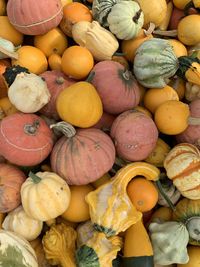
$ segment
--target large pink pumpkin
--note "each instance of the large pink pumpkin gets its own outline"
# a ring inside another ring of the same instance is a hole
[[[106,60],[108,61],[102,61],[97,63],[92,70],[94,74],[91,83],[94,85],[100,96],[103,104],[104,111],[111,114],[118,114],[135,107],[139,104],[140,98],[140,90],[137,81],[129,70],[125,69],[125,67],[118,62],[112,61]]]
[[[54,146],[51,155],[51,166],[52,170],[66,180],[68,184],[73,185],[80,185],[87,184],[96,180],[99,178],[111,169],[114,163],[115,159],[115,148],[113,143],[110,137],[105,133],[99,129],[91,128],[86,129],[78,129],[75,135],[69,138],[66,136],[61,137]]]
[[[53,145],[53,139],[52,132],[44,120],[35,114],[15,113],[17,114],[10,115],[2,119],[0,123],[0,151],[1,155],[11,162],[17,165],[24,166],[33,166],[38,164],[42,162],[50,153],[52,149]]]
[[[11,24],[20,32],[24,34],[31,35],[39,35],[44,34],[59,25],[63,15],[63,10],[62,5],[60,0],[37,0],[39,1],[31,0],[9,0],[7,4],[7,15]]]
[[[114,121],[112,125],[110,134],[114,141],[117,153],[119,156],[126,160],[133,161],[138,161],[143,160],[148,157],[148,156],[153,150],[155,148],[158,137],[158,131],[156,126],[154,122],[150,117],[143,113],[135,110],[130,110],[120,114]]]
[[[59,116],[56,109],[56,100],[59,93],[66,88],[76,82],[72,79],[71,79],[62,72],[57,70],[53,70],[49,71],[46,71],[39,75],[46,81],[47,86],[51,96],[50,100],[40,111],[40,113],[50,118],[52,118],[58,120],[59,118]]]
[[[189,125],[184,132],[183,132],[175,137],[178,143],[190,143],[196,145],[199,149],[200,147],[200,99],[196,99],[189,104],[191,121]]]

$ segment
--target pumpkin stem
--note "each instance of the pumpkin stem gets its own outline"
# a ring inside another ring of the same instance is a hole
[[[92,82],[93,79],[95,75],[95,72],[93,71],[92,70],[85,81],[89,83]]]
[[[29,135],[35,135],[37,130],[38,129],[40,124],[38,120],[36,120],[32,123],[34,124],[25,124],[24,128],[24,132]]]
[[[35,184],[39,183],[42,179],[38,176],[32,172],[30,171],[28,176],[32,178],[32,179]]]
[[[188,124],[191,125],[197,126],[200,125],[200,118],[191,117],[191,115],[188,119]]]
[[[62,122],[59,122],[55,124],[51,124],[50,127],[51,129],[54,128],[63,133],[66,137],[70,138],[74,136],[75,136],[76,132],[75,128],[70,124],[64,121],[60,121]]]
[[[60,76],[56,78],[56,83],[59,84],[63,84],[65,80],[62,76]]]
[[[166,31],[160,30],[154,30],[153,33],[154,34],[162,36],[173,37],[177,37],[177,30],[170,30]]]
[[[116,52],[112,55],[115,56],[124,56],[128,53]]]
[[[162,185],[159,179],[155,181],[155,183],[160,193],[166,201],[170,208],[174,211],[176,210],[176,208],[173,203],[172,203],[170,199],[164,191],[162,187]]]
[[[147,36],[151,34],[152,34],[156,27],[157,26],[153,23],[151,21],[147,30],[144,30],[144,34]]]

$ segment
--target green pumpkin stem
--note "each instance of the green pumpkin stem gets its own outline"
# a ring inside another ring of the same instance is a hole
[[[31,177],[31,178],[35,184],[39,183],[42,179],[31,171],[30,171],[28,176]]]
[[[188,124],[191,125],[196,126],[200,125],[200,118],[190,116],[188,119]]]
[[[76,132],[75,128],[70,124],[64,121],[60,121],[62,122],[59,122],[55,124],[51,124],[50,126],[51,130],[52,128],[61,132],[67,137],[70,138],[74,136],[75,136]]]
[[[115,56],[125,56],[127,54],[125,53],[120,52],[116,52],[112,55]]]
[[[160,193],[166,201],[170,208],[174,211],[176,210],[176,208],[173,203],[172,203],[170,199],[164,191],[162,187],[162,185],[159,179],[156,181],[155,182],[155,183]]]
[[[86,82],[91,83],[95,75],[95,72],[93,71],[91,71],[88,76],[86,80],[85,79]]]

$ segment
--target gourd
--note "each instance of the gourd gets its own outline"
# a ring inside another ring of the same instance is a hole
[[[77,238],[76,243],[77,241],[77,246],[78,248],[82,246],[84,244],[90,239],[91,239],[95,231],[95,230],[91,221],[92,220],[89,220],[85,222],[78,225],[76,229],[77,234]]]
[[[53,145],[53,140],[52,133],[50,129],[42,118],[35,114],[26,114],[18,112],[2,119],[0,123],[0,130],[1,128],[0,137],[0,147],[1,155],[11,162],[17,165],[26,166],[32,166],[36,165],[40,163],[48,156],[52,149]]]
[[[7,4],[7,13],[10,23],[20,32],[24,34],[31,35],[40,35],[45,33],[57,26],[61,20],[63,15],[63,11],[61,1],[57,0],[54,0],[48,3],[44,0],[42,0],[36,4],[36,2],[29,0],[26,1],[26,5],[24,5],[24,2],[20,0],[17,1],[9,0]],[[40,12],[37,11],[40,10]]]
[[[0,163],[0,180],[1,184],[0,191],[0,211],[1,213],[5,213],[10,211],[18,207],[21,203],[20,190],[22,184],[25,180],[26,178],[24,173],[17,167],[7,163]]]
[[[30,243],[35,252],[37,257],[38,265],[41,267],[51,267],[51,266],[48,262],[45,257],[44,248],[43,250],[42,240],[39,238],[38,238],[31,241],[30,242]]]
[[[156,126],[153,120],[147,115],[142,112],[134,110],[129,110],[124,112],[117,116],[112,125],[111,128],[110,134],[114,142],[117,153],[119,156],[126,160],[133,161],[138,161],[143,160],[148,157],[153,150],[156,146],[156,144],[158,137],[158,131]]]
[[[25,73],[30,74],[30,71],[26,68],[19,65],[16,65],[12,66],[8,66],[5,70],[3,74],[3,76],[6,82],[8,87],[11,86],[15,79],[17,75],[21,73]]]
[[[144,15],[138,3],[133,1],[120,1],[114,5],[108,15],[107,20],[110,31],[114,34],[115,34],[118,39],[126,40],[130,40],[132,38],[136,37],[138,33],[142,28],[144,23]]]
[[[16,48],[12,42],[1,37],[0,38],[0,59],[9,58],[17,58],[18,56],[18,54],[16,52]]]
[[[0,251],[1,263],[2,266],[8,266],[29,267],[39,267],[37,260],[37,258],[35,252],[31,246],[29,242],[19,235],[13,232],[4,230],[0,230],[0,239],[1,247]]]
[[[42,78],[37,75],[32,73],[28,74],[28,73],[23,72],[19,74],[18,74],[15,79],[14,81],[8,89],[8,96],[12,104],[20,111],[24,113],[34,113],[38,111],[45,105],[49,102],[50,98],[50,94],[46,83]]]
[[[166,222],[158,223],[157,222],[153,222],[149,224],[150,238],[152,243],[154,256],[154,263],[164,265],[176,263],[187,263],[189,259],[187,252],[187,246],[189,239],[189,234],[184,224],[179,222],[171,221]]]
[[[114,177],[112,177],[110,181],[91,192],[86,196],[86,201],[89,205],[90,217],[95,229],[100,232],[105,233],[107,237],[115,235],[126,230],[133,224],[140,220],[142,216],[142,213],[136,210],[132,203],[127,194],[127,186],[131,179],[139,175],[143,176],[149,180],[158,180],[160,172],[156,167],[150,164],[143,162],[137,162],[128,164],[124,167],[119,170]]]
[[[46,232],[42,239],[42,242],[45,254],[46,259],[52,264],[50,265],[60,265],[63,267],[76,267],[75,258],[75,244],[77,236],[77,234],[75,230],[71,227],[67,226],[63,223],[59,223],[61,224],[56,224],[51,226],[49,230],[47,231]]]
[[[142,220],[140,220],[134,224],[127,229],[125,233],[124,239],[123,254],[123,266],[126,267],[137,267],[145,267],[143,266],[149,267],[153,267],[153,250],[151,242],[148,234],[147,231],[144,226]]]
[[[73,185],[80,185],[87,184],[96,180],[111,169],[114,163],[115,159],[115,148],[113,143],[110,137],[105,133],[101,130],[93,128],[87,129],[79,129],[75,130],[70,124],[59,122],[51,127],[59,130],[65,134],[57,141],[52,150],[50,158],[51,162],[51,166],[52,170],[66,180],[68,184]]]
[[[2,97],[4,98],[0,98],[0,119],[3,119],[5,117],[18,112],[18,111],[15,106],[11,103],[8,97]]]
[[[36,239],[40,234],[42,230],[43,224],[43,222],[38,220],[36,220],[28,216],[24,211],[23,207],[21,205],[15,209],[14,210],[9,212],[7,216],[5,218],[2,224],[2,229],[12,231],[22,236],[27,240],[30,241]]]
[[[199,236],[200,230],[200,226],[199,222],[200,216],[199,218],[200,211],[199,209],[200,201],[199,199],[195,200],[192,200],[187,198],[183,198],[176,204],[176,208],[173,212],[173,220],[175,220],[183,223],[186,227],[188,231],[189,235],[189,244],[197,246],[200,246],[200,240]]]
[[[95,65],[91,72],[93,75],[91,82],[96,89],[102,101],[104,111],[110,114],[118,114],[135,107],[139,104],[140,98],[140,90],[137,82],[135,78],[130,71],[125,68],[120,63],[109,60],[105,60],[97,63]],[[119,99],[119,95],[121,96]]]
[[[197,147],[191,144],[187,143],[178,144],[172,148],[166,157],[164,161],[164,167],[169,178],[172,179],[173,183],[178,189],[181,193],[181,194],[189,199],[200,199],[200,187],[199,189],[200,181],[199,171],[200,165],[200,153]]]
[[[55,173],[51,172],[38,172],[34,174],[30,172],[29,176],[26,180],[21,187],[21,199],[23,208],[27,215],[37,220],[44,221],[50,220],[55,218],[62,214],[67,208],[69,204],[70,200],[70,196],[71,196],[69,187],[65,181],[59,176]],[[34,203],[34,205],[31,204]]]
[[[194,84],[190,82],[186,82],[185,95],[185,99],[190,102],[196,99],[199,99],[200,97],[200,85]]]

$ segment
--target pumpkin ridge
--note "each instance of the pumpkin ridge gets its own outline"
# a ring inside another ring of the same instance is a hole
[[[184,192],[187,192],[200,189],[200,185],[199,185],[195,187],[187,190],[182,191]]]
[[[61,148],[62,148],[64,143],[65,143],[65,137],[63,136],[54,147],[54,148],[51,154],[52,155],[54,154],[55,159],[56,157],[56,164],[52,164],[54,165],[52,166],[54,171],[57,173],[58,171],[57,167],[58,165],[58,160],[59,162],[61,161],[59,157],[58,156],[59,153]]]
[[[77,137],[77,135],[74,141],[74,139],[71,140],[70,145],[68,149],[71,149],[70,154],[71,155],[74,155],[76,152],[76,156],[77,155],[79,156],[80,154],[78,149],[77,148],[75,153],[74,152],[73,148],[72,148],[75,143],[76,147],[77,145],[76,141],[79,141],[81,145],[82,148],[82,144]],[[79,175],[76,175],[76,169],[77,171],[76,165],[77,161],[75,160],[73,160],[72,156],[70,156],[71,165],[73,166],[73,173],[76,178],[80,184]],[[79,158],[79,163],[81,167],[82,165],[82,160],[81,162],[80,157],[77,158]],[[81,168],[82,170],[84,169],[82,168]]]
[[[184,171],[183,171],[177,175],[170,178],[173,180],[178,179],[184,179],[186,175],[187,177],[191,172],[195,172],[195,170],[198,171],[200,167],[200,163],[199,161],[193,164],[192,162],[187,168],[188,169],[184,169]],[[193,166],[190,166],[191,165]]]

